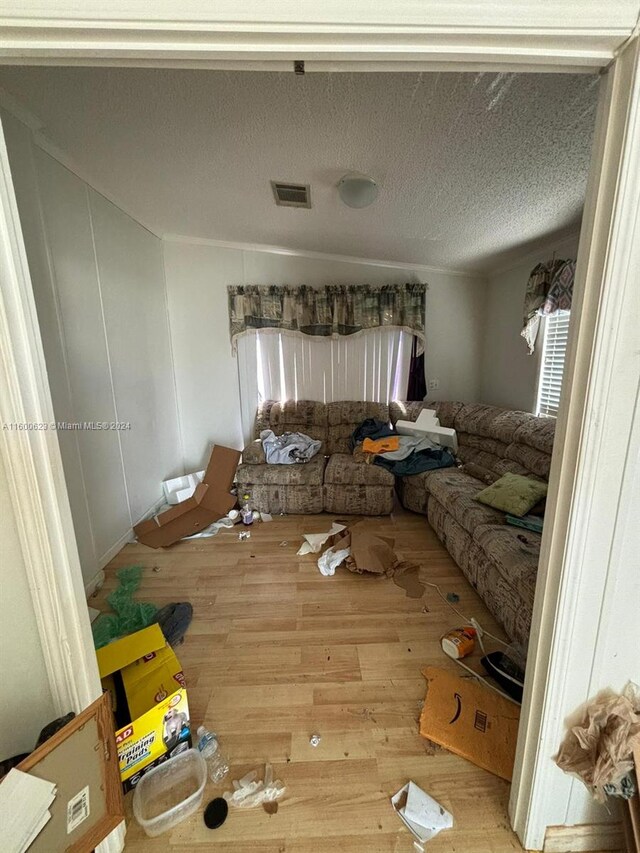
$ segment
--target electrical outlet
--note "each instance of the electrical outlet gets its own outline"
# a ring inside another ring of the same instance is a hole
[[[428,382],[428,390],[434,391],[439,389],[439,379],[430,379]]]

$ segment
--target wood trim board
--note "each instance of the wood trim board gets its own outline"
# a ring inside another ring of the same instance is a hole
[[[56,797],[50,808],[52,817],[30,847],[30,853],[50,853],[55,850],[66,853],[91,853],[124,819],[123,795],[119,771],[111,705],[108,692],[104,694],[21,762],[17,769],[56,784]],[[84,821],[68,832],[68,803],[87,787],[88,815]]]

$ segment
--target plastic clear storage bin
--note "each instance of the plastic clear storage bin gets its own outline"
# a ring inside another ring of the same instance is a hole
[[[155,837],[165,832],[191,815],[201,806],[207,777],[207,765],[200,753],[194,749],[189,749],[154,768],[142,776],[134,790],[133,811],[136,819],[148,836]]]

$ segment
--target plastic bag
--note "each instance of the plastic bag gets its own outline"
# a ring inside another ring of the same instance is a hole
[[[585,706],[581,723],[570,728],[555,759],[560,768],[580,779],[599,802],[604,802],[607,795],[629,798],[636,788],[632,774],[634,749],[640,747],[640,691],[634,683],[628,682],[621,695],[605,690]]]
[[[239,808],[252,808],[267,802],[273,802],[278,800],[284,795],[286,788],[280,780],[273,780],[272,766],[266,763],[265,768],[264,780],[258,780],[258,770],[253,770],[240,780],[233,780],[234,791],[224,792],[224,799],[232,806]]]

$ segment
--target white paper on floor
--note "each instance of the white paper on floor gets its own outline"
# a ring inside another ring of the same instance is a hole
[[[417,786],[414,782],[410,781],[390,799],[397,814],[416,838],[422,843],[431,840],[443,830],[453,827],[453,816],[434,799]]]
[[[300,556],[312,553],[318,553],[325,542],[332,536],[344,530],[346,526],[333,522],[329,531],[325,533],[311,533],[303,534],[304,541],[297,553]]]
[[[337,567],[350,555],[350,549],[348,548],[335,551],[331,547],[322,554],[318,560],[318,567],[322,575],[327,576],[333,576]]]

